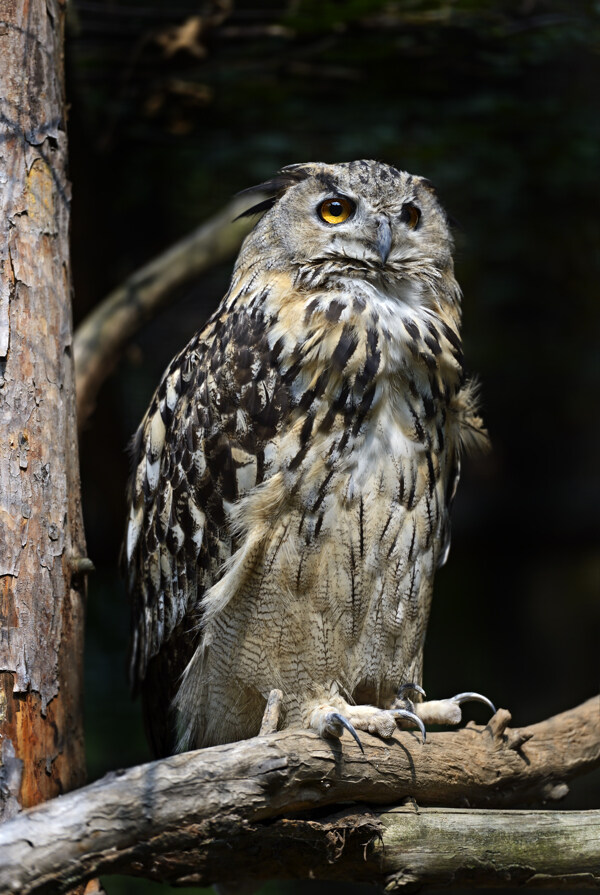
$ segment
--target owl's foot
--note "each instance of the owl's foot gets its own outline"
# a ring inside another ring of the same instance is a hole
[[[487,706],[493,713],[497,712],[494,705],[487,697],[475,692],[463,692],[452,697],[440,700],[432,700],[415,704],[405,695],[407,691],[413,691],[425,696],[423,689],[416,684],[405,684],[400,689],[392,708],[402,708],[418,715],[422,722],[427,725],[431,724],[442,725],[458,725],[462,719],[461,705],[466,702],[479,702]]]
[[[393,707],[386,711],[370,705],[350,705],[338,698],[328,703],[320,704],[313,708],[309,716],[309,726],[318,732],[321,736],[340,738],[345,728],[352,735],[364,753],[363,748],[357,733],[357,729],[366,731],[385,739],[390,737],[397,731],[397,721],[404,721],[420,728],[424,743],[426,737],[425,726],[416,713],[404,707]]]

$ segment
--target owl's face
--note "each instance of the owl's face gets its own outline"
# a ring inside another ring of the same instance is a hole
[[[406,274],[414,262],[426,262],[443,271],[451,264],[452,240],[446,216],[429,181],[374,161],[359,161],[333,165],[314,163],[290,166],[266,186],[276,190],[278,195],[254,232],[255,238],[263,249],[268,246],[271,263],[278,259],[287,266],[311,267],[326,264],[344,274],[381,277]]]

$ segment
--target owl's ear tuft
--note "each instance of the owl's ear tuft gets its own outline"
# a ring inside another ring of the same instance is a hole
[[[235,221],[239,220],[243,218],[263,213],[273,207],[277,201],[278,196],[274,196],[261,201],[242,212],[233,219]],[[258,187],[242,191],[235,195],[242,195],[255,189],[259,190]]]
[[[240,196],[258,194],[267,194],[268,196],[238,215],[235,220],[261,213],[272,208],[285,192],[291,187],[299,183],[313,173],[313,166],[299,163],[286,166],[279,171],[276,176],[260,184],[244,189],[235,195]]]
[[[435,185],[427,178],[419,176],[418,180],[423,187],[429,192],[433,194],[438,199],[438,191]]]

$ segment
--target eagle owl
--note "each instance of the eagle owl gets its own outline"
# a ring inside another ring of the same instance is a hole
[[[449,544],[449,510],[458,479],[461,449],[487,442],[471,387],[465,380],[459,331],[461,293],[453,274],[452,239],[446,216],[429,181],[384,164],[365,160],[341,164],[308,163],[289,166],[257,189],[269,196],[245,213],[263,213],[240,250],[229,290],[215,313],[168,367],[134,440],[125,551],[133,607],[132,678],[143,694],[146,720],[156,755],[256,736],[270,692],[281,690],[281,724],[314,729],[329,738],[363,729],[387,738],[400,724],[458,723],[465,698],[486,699],[472,693],[432,702],[421,701],[422,655],[435,571],[446,560]]]

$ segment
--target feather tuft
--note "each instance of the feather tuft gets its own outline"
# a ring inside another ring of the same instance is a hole
[[[491,449],[490,439],[482,418],[479,414],[480,390],[480,384],[475,378],[467,381],[463,387],[453,400],[449,409],[456,419],[460,446],[461,450],[470,453],[479,451],[485,453]]]

